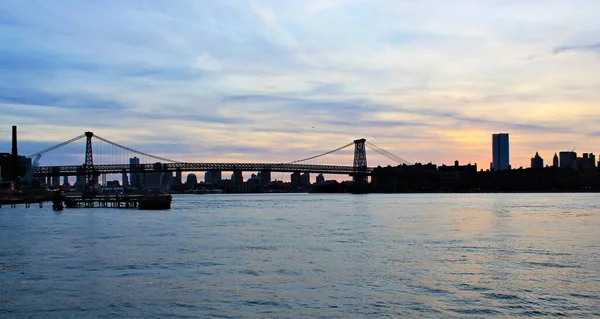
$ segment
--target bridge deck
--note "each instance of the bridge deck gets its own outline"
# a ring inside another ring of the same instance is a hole
[[[368,167],[362,170],[358,170],[352,166],[321,165],[299,164],[267,163],[161,163],[156,163],[154,164],[122,164],[100,165],[94,165],[94,172],[99,174],[124,173],[163,172],[175,171],[190,172],[206,171],[210,170],[233,171],[248,171],[257,172],[261,171],[284,172],[301,172],[356,175],[354,174],[371,174],[374,168]],[[37,176],[75,176],[84,174],[85,170],[84,166],[39,166],[34,174]]]

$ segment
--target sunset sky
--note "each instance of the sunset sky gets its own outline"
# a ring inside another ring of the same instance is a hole
[[[220,1],[126,1],[0,0],[0,152],[10,152],[10,125],[19,125],[21,151],[25,156],[88,131],[109,139],[149,153],[185,161],[205,162],[216,161],[287,162],[333,149],[362,137],[411,162],[451,163],[455,160],[476,163],[485,170],[491,161],[491,134],[499,132],[510,132],[511,165],[529,167],[529,159],[538,151],[548,165],[555,151],[600,152],[600,0],[536,0],[406,1],[394,0]],[[42,159],[41,165],[72,164],[82,163],[84,143],[78,149],[70,148]],[[352,157],[348,154],[326,163],[352,165]],[[390,164],[385,159],[369,154],[369,165]],[[64,152],[76,152],[81,159],[66,163]]]

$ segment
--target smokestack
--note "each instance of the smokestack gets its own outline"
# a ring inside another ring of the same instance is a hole
[[[18,157],[17,138],[17,126],[12,126],[12,154],[13,158],[17,158]]]
[[[19,187],[18,182],[20,173],[20,165],[18,156],[17,137],[17,126],[12,126],[12,171],[13,171],[11,180],[15,182],[15,188],[18,189]]]

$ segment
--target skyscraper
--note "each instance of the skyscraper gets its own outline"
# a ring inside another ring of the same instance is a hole
[[[553,167],[557,168],[558,166],[559,168],[559,159],[557,153],[555,152],[553,159]]]
[[[492,139],[492,151],[493,155],[492,168],[495,171],[500,170],[504,170],[509,169],[510,165],[509,158],[509,133],[499,133],[497,134],[493,134]]]

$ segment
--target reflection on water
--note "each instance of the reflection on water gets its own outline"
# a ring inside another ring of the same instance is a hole
[[[61,214],[38,208],[0,208],[0,317],[96,317],[311,318],[320,317],[343,318],[512,318],[562,316],[598,318],[600,313],[600,198],[595,194],[442,194],[380,195],[271,194],[267,195],[176,195],[172,211],[90,210],[67,209]]]

